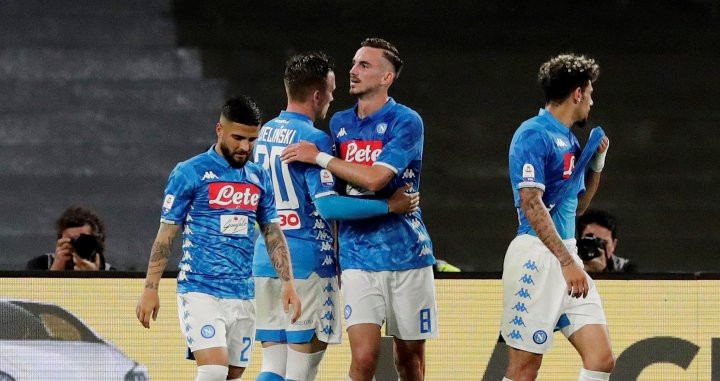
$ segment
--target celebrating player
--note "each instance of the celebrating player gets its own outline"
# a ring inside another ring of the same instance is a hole
[[[292,322],[301,315],[301,304],[295,290],[291,262],[286,241],[280,228],[271,181],[268,173],[259,165],[248,161],[260,126],[259,110],[253,101],[245,96],[227,100],[216,127],[217,143],[206,152],[178,164],[170,175],[165,192],[160,227],[151,251],[144,290],[136,308],[137,319],[148,329],[151,319],[156,320],[159,308],[158,285],[169,256],[172,242],[183,225],[183,256],[179,266],[177,301],[181,328],[198,366],[196,381],[212,380],[239,379],[250,360],[255,330],[254,282],[252,276],[253,239],[256,219],[260,226],[275,270],[282,281],[282,291],[278,292],[287,313],[291,303],[293,310]]]
[[[583,269],[583,263],[577,255],[574,236],[575,215],[584,213],[597,190],[609,143],[608,138],[594,132],[581,155],[579,141],[571,131],[573,125],[585,125],[592,104],[593,83],[599,75],[599,67],[594,60],[581,55],[565,54],[552,58],[540,67],[539,82],[545,94],[546,105],[538,115],[522,123],[513,136],[509,153],[509,168],[514,197],[520,224],[517,237],[511,242],[504,259],[503,277],[504,305],[500,333],[509,347],[509,365],[503,380],[535,380],[544,354],[553,345],[553,329],[560,329],[580,354],[583,364],[578,381],[608,380],[614,364],[606,321],[599,294],[592,280]]]
[[[408,215],[390,214],[362,220],[341,221],[339,231],[339,249],[345,304],[344,314],[347,322],[352,358],[349,374],[351,381],[371,380],[376,370],[381,338],[380,329],[385,322],[387,335],[394,336],[396,368],[402,380],[423,380],[425,367],[424,356],[425,340],[438,336],[437,313],[432,266],[435,262],[431,241],[418,210]],[[341,158],[335,158],[326,152],[319,152],[313,143],[302,142],[288,146],[280,158],[286,162],[316,163],[347,182],[344,191],[346,195],[366,199],[385,198],[410,183],[412,191],[418,191],[423,149],[423,123],[418,113],[388,97],[388,90],[400,73],[403,64],[397,49],[391,43],[378,38],[367,38],[353,58],[350,74],[350,93],[359,99],[355,107],[335,114],[330,123],[330,129]]]
[[[282,287],[268,255],[266,242],[260,238],[256,243],[253,271],[256,278],[257,325],[256,339],[263,342],[263,366],[257,380],[313,380],[328,343],[340,343],[340,310],[332,234],[327,219],[355,219],[373,217],[391,212],[408,213],[417,207],[419,195],[404,193],[405,188],[399,188],[390,200],[370,200],[338,196],[334,189],[334,177],[328,170],[303,163],[286,164],[280,161],[280,155],[289,144],[302,140],[312,142],[325,152],[333,153],[333,143],[329,136],[313,126],[314,121],[325,118],[335,87],[335,76],[332,65],[323,53],[306,53],[292,56],[286,65],[284,79],[288,100],[287,109],[261,129],[254,150],[255,160],[271,172],[277,208],[291,253],[296,286],[303,305],[302,316],[294,323],[287,322],[278,297]]]

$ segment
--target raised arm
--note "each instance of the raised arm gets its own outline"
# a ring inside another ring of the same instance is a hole
[[[318,150],[315,144],[307,141],[299,141],[301,142],[289,145],[284,151],[281,156],[281,160],[286,163],[290,163],[298,161],[311,164],[317,164],[327,169],[335,175],[352,184],[357,185],[374,192],[381,190],[390,182],[395,175],[393,171],[387,167],[378,165],[370,166],[357,163],[346,162],[333,156]]]
[[[286,313],[289,311],[289,305],[292,304],[294,308],[293,315],[291,319],[293,323],[298,319],[301,313],[301,307],[300,300],[295,290],[291,259],[287,243],[284,235],[278,223],[269,223],[267,224],[261,224],[261,229],[266,245],[270,260],[278,275],[283,284],[283,306]]]
[[[160,306],[158,292],[159,283],[168,261],[172,244],[180,229],[180,225],[161,223],[150,253],[144,288],[136,307],[136,315],[141,324],[146,328],[150,328],[150,318],[156,320]]]
[[[582,215],[588,208],[592,199],[596,193],[600,182],[601,172],[604,166],[605,156],[609,147],[609,140],[607,136],[604,136],[596,152],[588,165],[589,168],[585,175],[585,185],[586,191],[578,198],[577,215]]]
[[[519,190],[521,202],[521,207],[537,236],[559,261],[568,287],[568,293],[575,297],[586,296],[589,288],[586,275],[581,266],[574,261],[570,253],[560,237],[557,231],[550,215],[542,199],[543,190],[537,188],[523,188]]]

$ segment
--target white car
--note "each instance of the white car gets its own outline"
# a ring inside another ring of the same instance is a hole
[[[145,381],[150,379],[146,367],[127,357],[111,343],[101,338],[89,327],[72,313],[56,305],[34,301],[10,299],[0,299],[0,381],[59,380],[100,380]]]

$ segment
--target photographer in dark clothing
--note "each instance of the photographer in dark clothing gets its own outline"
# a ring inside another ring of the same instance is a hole
[[[105,261],[104,253],[105,229],[104,224],[94,212],[86,208],[80,207],[70,207],[64,211],[55,223],[57,239],[54,253],[50,253],[38,256],[27,262],[26,269],[31,270],[54,270],[58,271],[67,270],[93,271],[114,269]]]
[[[578,218],[576,222],[576,229],[578,252],[578,256],[584,261],[584,268],[586,272],[629,272],[634,271],[634,265],[630,263],[629,259],[619,257],[614,254],[617,244],[617,223],[616,218],[607,212],[599,210],[589,210]]]

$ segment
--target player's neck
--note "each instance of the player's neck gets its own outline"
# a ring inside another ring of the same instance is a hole
[[[307,103],[297,102],[293,101],[289,101],[285,111],[292,112],[302,114],[308,117],[314,122],[315,120],[315,116],[313,108],[311,104]]]
[[[376,112],[382,108],[386,104],[389,99],[387,92],[377,92],[373,94],[366,94],[358,98],[358,104],[356,112],[358,117],[362,119]]]
[[[566,103],[568,102],[564,102],[559,104],[548,103],[545,108],[549,112],[561,123],[570,129],[575,122],[574,118],[575,111],[571,104]]]

